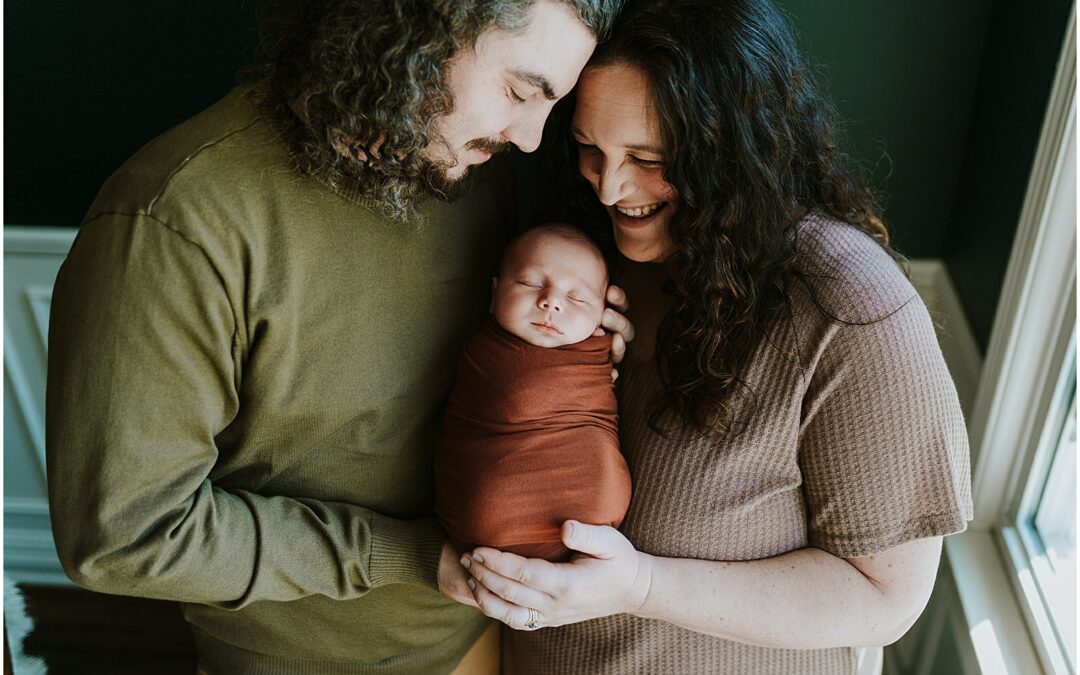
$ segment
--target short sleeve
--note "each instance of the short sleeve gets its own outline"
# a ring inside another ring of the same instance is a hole
[[[798,452],[808,510],[810,544],[844,558],[867,555],[919,538],[949,534],[963,530],[972,516],[969,448],[964,420],[952,379],[945,364],[926,308],[917,296],[885,318],[863,325],[839,324],[813,370],[804,402]]]

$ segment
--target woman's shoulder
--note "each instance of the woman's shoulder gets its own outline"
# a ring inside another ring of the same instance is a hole
[[[845,322],[866,323],[877,321],[895,312],[916,297],[917,293],[899,262],[872,237],[855,226],[826,214],[816,211],[804,217],[796,227],[796,267],[801,281],[808,287],[813,301],[828,314]]]

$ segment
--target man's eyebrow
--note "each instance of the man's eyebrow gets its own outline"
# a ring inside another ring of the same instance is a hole
[[[523,70],[512,70],[511,75],[541,90],[546,99],[554,101],[560,98],[554,92],[553,87],[547,78],[540,74]]]

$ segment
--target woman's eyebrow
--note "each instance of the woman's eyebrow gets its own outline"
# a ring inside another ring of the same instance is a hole
[[[628,145],[623,149],[633,152],[638,152],[663,156],[663,151],[660,147],[653,145]],[[583,131],[577,127],[571,126],[570,131],[573,136],[589,143],[593,143],[589,136]]]
[[[632,145],[626,147],[626,149],[635,152],[641,152],[650,154],[663,155],[663,150],[656,146],[646,145]]]

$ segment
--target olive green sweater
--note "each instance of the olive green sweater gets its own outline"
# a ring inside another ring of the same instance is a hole
[[[201,663],[209,673],[448,673],[487,625],[484,617],[438,593],[436,574],[444,533],[432,517],[434,436],[462,344],[485,318],[489,281],[504,236],[491,190],[482,186],[458,204],[424,203],[422,219],[408,223],[389,221],[358,198],[292,171],[285,146],[252,102],[252,89],[241,88],[196,117],[148,144],[110,178],[90,210],[55,286],[50,327],[46,433],[51,514],[59,556],[72,579],[92,590],[178,600],[195,633]]]

